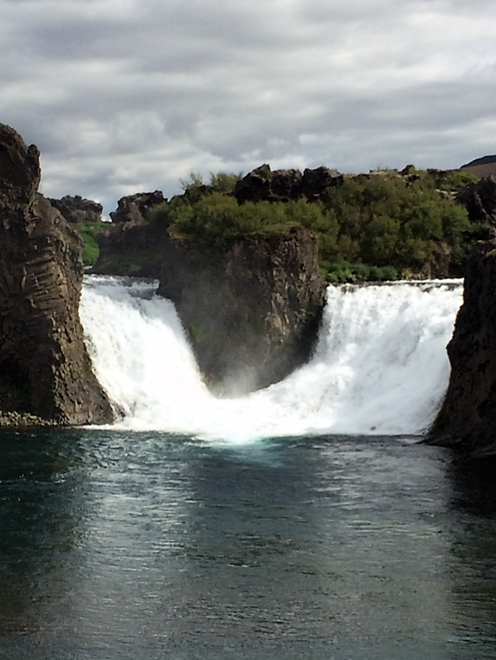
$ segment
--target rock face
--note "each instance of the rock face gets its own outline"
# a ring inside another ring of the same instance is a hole
[[[160,252],[160,248],[165,232],[164,228],[151,225],[142,225],[129,222],[121,222],[117,224],[112,223],[108,230],[99,234],[96,239],[100,248],[100,254],[92,272],[96,274],[141,277],[159,279],[161,272],[162,256]]]
[[[493,174],[480,179],[477,183],[469,185],[462,189],[457,196],[457,201],[466,206],[470,219],[475,222],[481,222],[496,227],[496,175]]]
[[[199,365],[208,385],[219,395],[240,394],[266,386],[281,379],[308,360],[315,343],[324,302],[326,285],[319,271],[317,242],[314,236],[304,229],[299,229],[286,236],[248,236],[238,241],[225,254],[207,257],[170,238],[164,243],[162,272],[159,293],[173,301],[191,340]]]
[[[450,381],[444,402],[430,432],[430,440],[435,443],[458,447],[478,453],[496,454],[496,248],[496,240],[481,245],[478,253],[473,255],[468,264],[465,278],[464,301],[457,317],[453,337],[448,346],[448,353],[451,365]]]
[[[103,209],[102,205],[94,201],[82,198],[81,196],[65,196],[60,199],[49,199],[50,203],[58,210],[67,222],[77,224],[85,222],[101,222]]]
[[[83,338],[83,331],[79,319],[79,303],[83,276],[81,240],[67,225],[60,213],[37,190],[40,178],[39,153],[35,146],[27,147],[22,139],[12,128],[0,124],[0,332],[0,411],[20,410],[60,424],[77,424],[112,421],[111,406],[93,374]]]
[[[161,263],[162,259],[159,248],[165,230],[159,226],[147,224],[145,220],[147,215],[154,207],[166,201],[161,190],[150,193],[146,192],[124,197],[119,200],[117,210],[109,214],[112,222],[109,226],[108,230],[98,235],[97,240],[100,250],[100,255],[91,272],[97,274],[142,277],[159,279],[161,271]]]

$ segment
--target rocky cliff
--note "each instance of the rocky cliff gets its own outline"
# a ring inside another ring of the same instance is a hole
[[[12,128],[0,124],[0,321],[0,411],[7,412],[14,410],[32,414],[59,424],[78,424],[107,422],[112,419],[110,404],[93,375],[83,338],[83,331],[79,319],[79,303],[83,276],[81,240],[68,226],[61,214],[37,191],[40,179],[39,152],[35,146],[28,147]]]
[[[431,442],[451,446],[478,453],[496,454],[496,246],[496,239],[481,244],[478,251],[469,260],[465,278],[464,301],[457,317],[453,336],[447,348],[451,366],[450,381],[443,405],[434,423],[429,436]]]
[[[77,195],[73,196],[66,195],[60,199],[49,199],[50,203],[58,210],[67,222],[74,224],[79,224],[87,222],[101,222],[103,209],[102,205],[97,202],[83,198]]]
[[[208,256],[201,254],[180,241],[167,238],[162,247],[163,262],[159,293],[175,303],[180,317],[189,335],[201,370],[211,388],[220,395],[239,394],[269,385],[281,379],[308,360],[315,343],[324,300],[326,286],[318,267],[318,250],[316,238],[307,230],[298,229],[285,236],[247,236],[239,240],[225,253]]]

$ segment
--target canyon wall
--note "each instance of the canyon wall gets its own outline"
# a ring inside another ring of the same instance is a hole
[[[28,147],[17,133],[10,127],[0,124],[0,411],[7,414],[13,411],[30,414],[57,424],[79,424],[109,422],[113,417],[109,401],[93,375],[83,336],[83,331],[79,318],[79,303],[83,278],[82,243],[78,235],[70,229],[59,211],[37,191],[40,180],[39,150],[33,145]]]

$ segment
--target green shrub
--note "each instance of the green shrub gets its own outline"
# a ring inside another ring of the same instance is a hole
[[[99,246],[96,240],[97,235],[108,229],[110,223],[104,222],[83,222],[69,225],[79,233],[84,243],[83,256],[83,262],[85,266],[93,266],[96,262],[99,256]]]

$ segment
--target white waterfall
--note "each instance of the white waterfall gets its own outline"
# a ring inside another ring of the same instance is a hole
[[[204,438],[239,440],[286,435],[327,434],[406,435],[422,433],[431,423],[443,397],[449,377],[449,365],[445,348],[451,336],[455,317],[462,300],[462,282],[401,283],[372,286],[332,286],[328,288],[327,302],[316,350],[312,360],[280,383],[240,398],[218,399],[211,395],[203,383],[187,340],[172,303],[153,294],[156,284],[93,276],[86,280],[81,303],[81,316],[96,375],[122,416],[115,426],[132,430],[157,430],[189,434]]]

